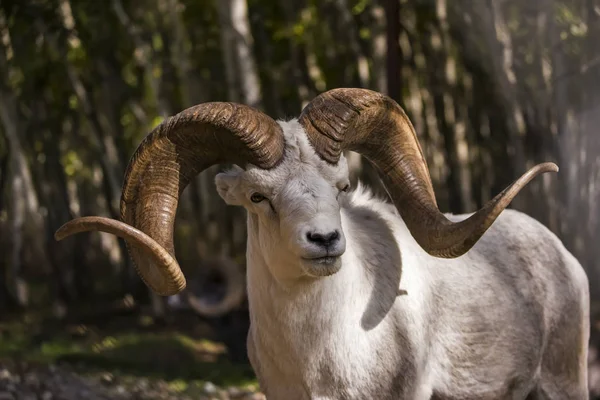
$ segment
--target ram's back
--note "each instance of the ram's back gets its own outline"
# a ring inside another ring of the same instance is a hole
[[[455,260],[464,279],[471,278],[471,282],[464,282],[473,290],[487,298],[484,294],[489,291],[496,297],[512,304],[542,320],[546,331],[553,329],[567,314],[578,314],[578,311],[586,311],[589,306],[588,280],[582,266],[564,246],[555,234],[535,219],[521,212],[513,210],[505,210],[481,239],[466,256]],[[449,216],[453,220],[463,219],[467,216]],[[583,319],[583,314],[576,319]]]
[[[499,398],[512,390],[523,391],[525,396],[549,365],[562,366],[576,364],[587,349],[589,306],[588,280],[582,267],[551,231],[532,218],[518,211],[506,210],[468,254],[453,260],[430,259],[427,269],[431,280],[430,305],[432,334],[429,338],[433,356],[432,370],[437,379],[439,392],[461,390],[455,396],[469,398]],[[469,216],[447,216],[456,221]]]

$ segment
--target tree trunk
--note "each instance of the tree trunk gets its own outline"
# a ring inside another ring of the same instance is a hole
[[[305,59],[303,58],[302,45],[294,37],[291,28],[297,20],[298,16],[298,5],[287,0],[281,0],[280,5],[283,11],[283,16],[289,31],[287,43],[288,41],[289,62],[286,63],[288,67],[283,72],[284,78],[289,79],[290,84],[294,86],[297,92],[297,98],[291,102],[294,106],[294,112],[301,110],[304,105],[306,105],[315,94],[310,88],[307,80],[308,74],[303,74],[303,64],[305,67]]]
[[[400,50],[399,46],[400,26],[400,4],[399,0],[384,0],[384,4],[386,17],[386,28],[387,58],[386,64],[387,66],[387,94],[395,100],[400,102],[401,84]]]
[[[256,65],[252,51],[253,39],[248,18],[247,0],[217,0],[217,7],[221,26],[222,48],[228,83],[229,101],[240,101],[247,105],[258,108],[262,108],[262,99],[260,85]]]
[[[192,71],[192,64],[189,53],[186,49],[191,41],[186,30],[182,16],[183,6],[179,0],[167,0],[166,3],[169,22],[169,26],[172,31],[173,38],[171,63],[176,67],[182,99],[183,107],[186,108],[209,100],[206,88],[202,84]]]
[[[600,124],[600,64],[600,44],[598,40],[600,33],[600,0],[586,0],[587,25],[589,30],[587,33],[585,47],[587,56],[582,67],[585,87],[586,87],[583,113],[584,120],[579,132],[586,140],[585,145],[579,148],[579,153],[584,154],[582,162],[579,182],[587,187],[587,195],[582,199],[585,209],[585,214],[581,215],[574,223],[571,232],[582,227],[581,221],[586,221],[582,258],[590,276],[591,286],[596,294],[599,290],[598,285],[600,278],[600,263],[596,246],[600,233],[600,213],[598,203],[600,196],[600,135],[597,131]]]
[[[374,22],[370,29],[372,33],[372,45],[373,49],[372,58],[372,70],[370,87],[379,92],[384,93],[388,93],[387,59],[387,34],[388,30],[386,24],[386,7],[382,6],[376,1],[372,8],[371,14]],[[390,0],[380,0],[386,2]]]
[[[43,221],[38,213],[39,204],[32,180],[31,172],[19,139],[20,135],[18,126],[17,101],[3,81],[0,85],[0,116],[8,144],[10,156],[9,174],[10,178],[10,201],[9,208],[11,239],[11,254],[9,260],[9,268],[7,272],[8,287],[15,299],[18,306],[27,307],[29,297],[27,284],[23,277],[22,264],[22,254],[26,237],[31,242],[28,251],[34,254],[33,259],[41,262],[46,258],[40,247],[42,242],[40,234],[44,232]],[[6,66],[4,52],[0,50],[0,67]],[[28,230],[26,226],[27,223],[31,224]],[[28,231],[32,235],[26,235]]]

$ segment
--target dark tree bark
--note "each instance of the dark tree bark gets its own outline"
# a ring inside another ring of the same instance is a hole
[[[386,62],[387,68],[387,94],[396,101],[400,101],[401,85],[401,81],[400,50],[398,41],[400,33],[400,4],[399,0],[383,0],[384,4],[386,20],[386,30],[387,58]]]

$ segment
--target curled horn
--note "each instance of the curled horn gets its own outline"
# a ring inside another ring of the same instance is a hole
[[[251,164],[267,169],[274,167],[282,158],[284,150],[284,140],[281,128],[272,118],[251,107],[232,103],[215,102],[202,104],[189,108],[166,120],[149,134],[141,143],[132,157],[126,170],[120,205],[121,221],[100,217],[83,217],[69,221],[56,232],[55,239],[61,240],[75,233],[87,231],[98,231],[109,232],[125,239],[136,269],[143,281],[157,294],[166,296],[176,294],[185,288],[186,282],[174,255],[173,234],[176,211],[180,195],[188,184],[196,175],[212,165],[220,163]]]
[[[412,124],[403,110],[394,100],[382,94],[364,89],[349,89],[343,88],[328,91],[318,96],[305,107],[299,119],[311,143],[321,158],[330,163],[336,164],[343,150],[352,150],[363,155],[376,166],[390,196],[414,238],[425,251],[434,256],[448,258],[458,257],[469,251],[523,187],[539,174],[545,172],[558,172],[558,167],[552,163],[539,164],[532,168],[466,220],[454,223],[448,220],[438,209],[427,165]]]

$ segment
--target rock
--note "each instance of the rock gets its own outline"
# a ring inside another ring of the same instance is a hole
[[[16,398],[10,392],[4,391],[0,391],[0,400],[16,400]]]
[[[12,377],[12,375],[8,369],[4,368],[0,369],[0,380],[10,380]]]
[[[203,386],[203,390],[205,394],[214,395],[217,393],[217,388],[214,384],[210,382],[206,382]]]
[[[264,394],[260,393],[254,393],[247,397],[247,400],[266,400],[266,398]]]
[[[110,373],[103,373],[101,377],[101,382],[105,384],[109,384],[113,382],[114,378],[112,374]]]
[[[35,387],[35,388],[39,387],[40,383],[38,376],[34,373],[28,372],[24,377],[23,381],[24,385],[28,386],[29,387]]]
[[[136,386],[140,389],[143,390],[147,389],[149,387],[149,383],[147,379],[145,378],[140,378],[137,382]]]

